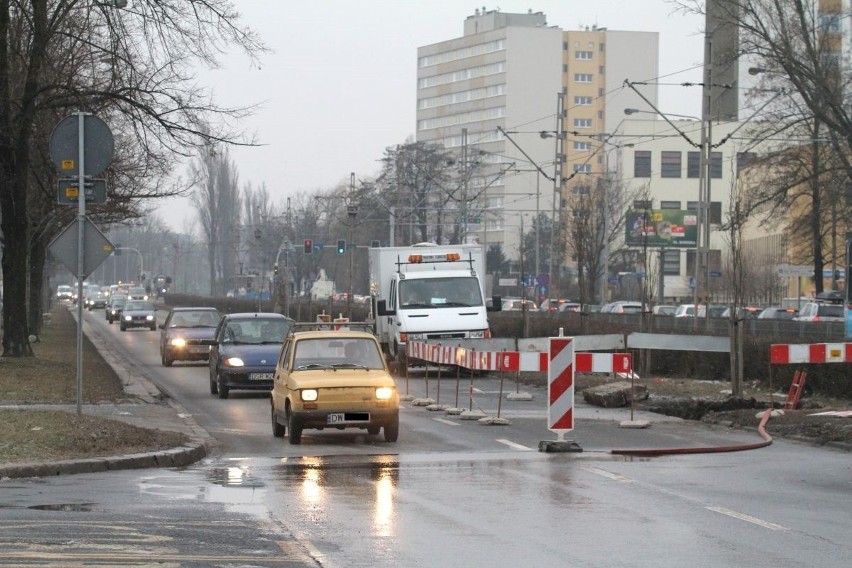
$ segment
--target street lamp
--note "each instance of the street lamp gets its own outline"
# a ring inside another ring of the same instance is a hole
[[[638,113],[643,113],[652,114],[656,115],[661,116],[662,114],[655,111],[645,110],[633,108],[624,108],[624,114],[629,116]],[[665,116],[688,119],[693,120],[701,120],[700,118],[695,116],[678,114],[672,113],[665,113]]]

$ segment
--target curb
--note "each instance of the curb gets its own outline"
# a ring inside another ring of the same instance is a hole
[[[84,319],[83,331],[102,357],[113,369],[122,381],[125,393],[142,401],[140,404],[168,404],[175,412],[176,417],[183,423],[183,428],[179,430],[191,440],[186,445],[161,451],[39,463],[23,463],[0,466],[0,479],[53,476],[70,474],[93,473],[132,469],[182,467],[190,465],[206,457],[210,448],[216,443],[214,438],[193,419],[179,403],[162,391],[143,375],[107,348],[100,334],[94,331]]]

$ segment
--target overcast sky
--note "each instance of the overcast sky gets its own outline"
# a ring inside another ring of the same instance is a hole
[[[659,108],[668,113],[695,115],[700,114],[700,89],[683,87],[679,83],[701,81],[703,17],[675,12],[669,0],[502,0],[494,5],[455,0],[233,0],[246,24],[259,33],[272,52],[263,58],[259,69],[241,54],[223,58],[221,70],[202,74],[201,79],[214,89],[218,102],[224,105],[261,104],[259,111],[242,125],[256,136],[262,147],[232,149],[232,157],[238,169],[241,185],[250,182],[255,188],[264,183],[278,206],[286,197],[348,183],[351,171],[360,179],[377,175],[384,148],[401,143],[415,134],[417,48],[463,35],[463,22],[476,8],[515,13],[544,12],[548,24],[570,31],[593,25],[614,30],[659,32],[661,81],[675,85],[660,87]],[[182,232],[194,223],[195,214],[186,199],[161,200],[157,213],[174,230]]]

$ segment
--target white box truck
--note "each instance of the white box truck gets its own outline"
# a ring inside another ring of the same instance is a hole
[[[423,243],[406,247],[371,248],[369,252],[370,290],[377,335],[383,346],[398,361],[405,362],[405,344],[409,341],[420,341],[432,339],[490,338],[490,332],[486,311],[500,311],[501,301],[492,301],[493,307],[486,308],[484,281],[485,270],[483,246],[479,245],[438,245]]]

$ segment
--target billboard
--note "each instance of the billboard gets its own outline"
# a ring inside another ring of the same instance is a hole
[[[625,245],[636,247],[677,248],[693,248],[697,247],[698,229],[698,219],[697,212],[693,210],[669,210],[644,209],[627,211]]]

